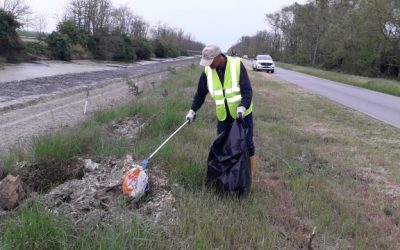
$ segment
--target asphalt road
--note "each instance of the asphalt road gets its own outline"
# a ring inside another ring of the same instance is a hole
[[[330,99],[341,104],[361,112],[398,128],[400,128],[400,98],[393,96],[365,89],[316,77],[305,74],[279,68],[275,69],[275,75],[280,78],[296,85],[300,86],[317,94]]]

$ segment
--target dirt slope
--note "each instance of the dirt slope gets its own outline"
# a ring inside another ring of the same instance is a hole
[[[135,97],[130,91],[127,81],[137,85],[141,92],[158,84],[177,68],[197,62],[197,57],[180,60],[162,62],[149,65],[139,65],[135,67],[121,69],[75,74],[70,74],[37,78],[28,80],[9,82],[0,84],[0,91],[2,95],[0,101],[0,151],[6,151],[10,146],[27,144],[32,136],[38,135],[76,124],[95,111],[131,101]],[[87,93],[89,89],[89,95],[86,115],[83,114]]]

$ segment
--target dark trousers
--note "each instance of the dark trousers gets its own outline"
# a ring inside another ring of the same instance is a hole
[[[246,139],[248,150],[250,156],[254,156],[255,154],[255,148],[253,138],[253,120],[252,113],[248,114],[250,115],[245,116],[244,121],[244,125],[245,129],[247,129]],[[227,113],[227,118],[223,121],[218,121],[217,124],[217,134],[219,134],[222,132],[231,125],[234,121],[234,119],[228,114]]]

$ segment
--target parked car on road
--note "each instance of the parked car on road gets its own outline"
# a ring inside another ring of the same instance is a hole
[[[275,65],[273,60],[271,56],[269,55],[257,55],[255,59],[252,64],[252,67],[254,71],[264,71],[274,73]]]

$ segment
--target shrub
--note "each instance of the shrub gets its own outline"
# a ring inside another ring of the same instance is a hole
[[[14,15],[0,8],[0,55],[4,55],[9,61],[15,59],[17,53],[21,51],[23,47],[22,43],[16,31],[16,29],[20,27],[20,23],[18,23]]]
[[[133,43],[134,49],[135,47],[136,55],[137,59],[149,59],[152,53],[153,49],[151,42],[147,40],[143,39],[137,39],[139,40],[134,40]]]
[[[116,36],[111,36],[110,43],[111,44],[110,49],[111,50],[113,55],[113,59],[118,60],[136,60],[136,55],[134,47],[132,42],[127,36],[123,35],[114,35]]]
[[[77,27],[73,21],[64,21],[59,23],[58,22],[57,30],[59,33],[67,35],[73,44],[77,44],[84,45],[86,44],[86,36],[84,32]]]
[[[179,50],[175,45],[169,44],[163,41],[157,39],[157,40],[154,41],[154,52],[156,56],[157,57],[161,58],[172,57],[176,57],[180,55],[180,51]]]
[[[91,51],[95,58],[100,59],[105,59],[126,60],[135,60],[136,56],[135,49],[131,40],[125,35],[107,35],[106,33],[100,34],[100,33],[93,36],[89,39],[88,46],[89,50]]]
[[[88,41],[88,47],[91,52],[96,59],[105,59],[107,56],[106,52],[104,47],[105,47],[104,43],[105,37],[99,34],[94,34],[96,35],[91,36]]]
[[[31,43],[26,43],[25,46],[25,52],[32,55],[37,56],[43,56],[47,57],[49,56],[49,52],[47,47],[39,42],[35,42]]]
[[[47,37],[47,41],[49,49],[54,58],[55,58],[68,61],[71,59],[71,41],[67,35],[58,33],[59,32],[53,32]]]
[[[82,45],[78,44],[73,44],[71,47],[72,54],[73,58],[81,58],[85,57],[86,51],[84,47]]]
[[[159,40],[155,40],[154,43],[154,52],[156,57],[162,58],[166,58],[168,53],[167,50],[167,46],[165,42]]]
[[[187,51],[187,50],[182,49],[178,50],[180,51],[180,55],[183,56],[188,56],[189,55]]]
[[[169,45],[167,50],[168,52],[168,57],[176,57],[180,56],[180,51],[176,46],[170,45]]]

